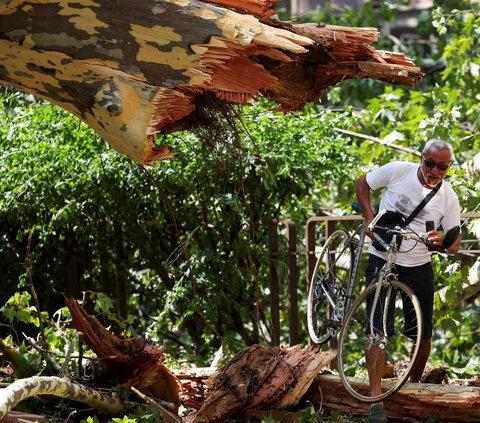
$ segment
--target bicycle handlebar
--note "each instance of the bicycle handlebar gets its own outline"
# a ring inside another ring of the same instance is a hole
[[[426,233],[420,233],[418,234],[410,230],[403,228],[398,227],[396,228],[383,227],[378,225],[370,229],[370,224],[369,226],[370,230],[375,233],[385,233],[400,236],[405,239],[412,239],[421,242],[427,246],[430,251],[436,251],[441,253],[448,254],[445,247],[442,245],[436,245],[429,241]]]
[[[443,239],[443,245],[441,246],[435,245],[427,239],[427,237],[425,233],[418,234],[410,230],[405,229],[398,226],[394,229],[377,225],[378,222],[387,211],[385,209],[378,212],[368,226],[369,231],[378,233],[380,232],[398,235],[406,239],[413,239],[423,243],[427,246],[430,251],[437,251],[441,253],[448,254],[447,249],[455,242],[459,235],[461,230],[460,226],[456,226],[449,229],[446,233]],[[352,206],[355,211],[361,213],[362,211],[358,202],[353,202]]]

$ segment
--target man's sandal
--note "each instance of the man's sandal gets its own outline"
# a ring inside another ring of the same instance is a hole
[[[370,409],[369,416],[369,422],[372,423],[386,423],[388,422],[384,406],[383,404],[373,404]]]

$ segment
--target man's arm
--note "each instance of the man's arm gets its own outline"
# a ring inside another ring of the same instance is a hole
[[[366,180],[366,176],[362,175],[355,183],[355,187],[356,195],[357,200],[360,205],[365,220],[364,224],[367,235],[372,238],[372,234],[367,229],[368,226],[373,219],[374,218],[374,214],[372,210],[371,203],[370,188]]]

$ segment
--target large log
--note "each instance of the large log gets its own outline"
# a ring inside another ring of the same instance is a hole
[[[454,381],[447,384],[418,383],[416,384],[408,383],[397,393],[385,401],[388,418],[392,421],[399,421],[415,423],[424,422],[430,417],[443,422],[480,422],[480,392],[479,381]],[[315,407],[328,411],[338,411],[356,416],[367,416],[369,405],[355,400],[345,389],[338,376],[331,374],[319,374],[312,382],[309,389],[303,397],[301,401],[310,401]],[[176,376],[181,379],[184,386],[193,381],[188,391],[188,395],[196,398],[196,402],[202,402],[201,397],[209,394],[208,382],[216,372],[214,369],[203,368],[178,371],[175,371]],[[468,385],[475,382],[475,386]],[[367,385],[364,390],[368,390]]]
[[[305,103],[318,100],[327,88],[347,78],[373,78],[395,84],[416,85],[424,75],[405,55],[375,50],[370,44],[379,39],[376,28],[349,28],[324,25],[291,25],[271,19],[273,0],[212,0],[213,4],[196,0],[143,0],[134,4],[128,0],[75,0],[2,0],[0,4],[0,83],[8,84],[48,100],[75,114],[95,130],[116,149],[142,163],[149,163],[169,156],[167,146],[156,144],[153,136],[209,123],[204,108],[217,109],[233,103],[244,103],[252,98],[263,96],[279,104],[284,111],[300,109]]]
[[[388,419],[396,419],[408,422],[424,422],[428,417],[435,418],[439,421],[456,422],[475,422],[480,421],[480,387],[451,384],[407,383],[400,391],[384,401]],[[365,416],[368,415],[369,404],[359,402],[353,399],[347,392],[337,375],[320,375],[313,382],[305,398],[316,404],[321,404],[325,410],[341,410],[342,412]],[[369,390],[367,385],[364,390]]]

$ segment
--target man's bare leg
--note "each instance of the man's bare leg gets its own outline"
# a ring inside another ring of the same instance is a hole
[[[366,346],[365,351],[365,355],[369,378],[371,396],[379,396],[382,392],[381,387],[381,383],[384,370],[385,354],[384,349],[377,347],[370,347]]]
[[[420,382],[424,370],[430,354],[431,346],[431,339],[427,339],[421,341],[418,355],[414,364],[412,368],[412,371],[410,375],[410,382],[416,383]]]
[[[371,396],[378,396],[382,394],[381,384],[384,370],[385,358],[385,353],[384,349],[375,346],[370,348],[367,344],[365,348],[365,355],[369,378]],[[386,423],[387,419],[384,407],[382,402],[371,404],[369,415],[369,422],[374,423]]]

